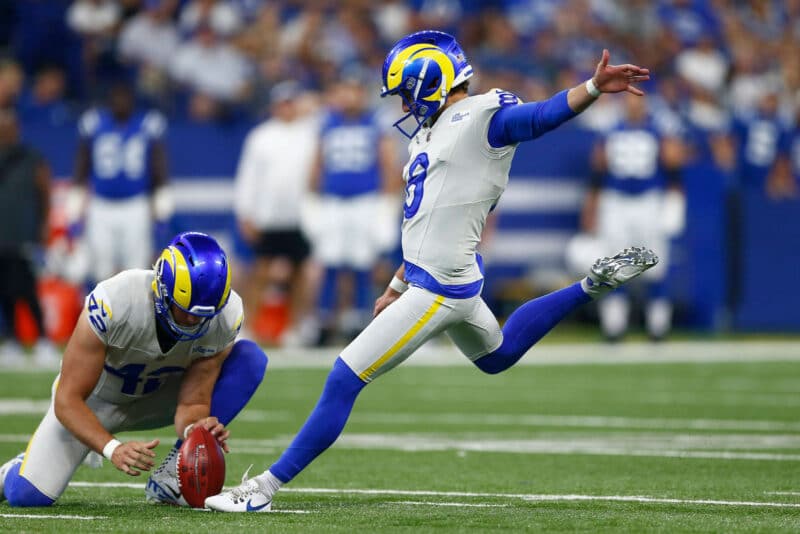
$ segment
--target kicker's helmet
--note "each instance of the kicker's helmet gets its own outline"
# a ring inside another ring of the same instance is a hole
[[[400,95],[410,112],[393,124],[407,137],[412,138],[426,121],[442,108],[451,89],[461,84],[472,76],[473,70],[467,60],[463,51],[453,36],[439,31],[421,31],[406,36],[394,45],[384,61],[382,72],[382,97],[389,95]],[[414,130],[409,132],[402,126],[411,117],[415,122]]]
[[[155,272],[153,287],[156,316],[161,323],[176,340],[182,341],[196,339],[205,334],[208,329],[210,319],[219,314],[227,303],[231,292],[231,270],[225,253],[215,239],[208,235],[197,232],[186,232],[177,235],[163,251],[153,267]],[[193,326],[182,325],[176,322],[171,310],[173,304],[182,311],[203,318],[200,322]]]

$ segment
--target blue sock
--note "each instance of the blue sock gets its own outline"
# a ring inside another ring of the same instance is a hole
[[[291,444],[270,468],[271,473],[285,483],[290,481],[319,455],[334,443],[343,430],[358,394],[366,384],[338,357],[327,379],[321,396],[316,406]]]
[[[370,312],[372,307],[372,273],[368,270],[354,270],[353,272],[355,295],[354,303],[356,309],[360,312]]]
[[[580,283],[576,283],[568,287],[527,302],[513,312],[503,327],[503,341],[500,347],[491,353],[478,359],[474,362],[477,367],[486,373],[495,374],[504,371],[513,365],[537,342],[568,314],[582,305],[592,300],[582,289]]]
[[[324,320],[329,320],[332,316],[336,307],[337,286],[340,269],[336,267],[327,266],[324,271],[324,275],[319,300],[319,311]]]
[[[21,464],[17,464],[10,469],[6,476],[4,488],[4,493],[11,507],[43,507],[52,505],[55,501],[41,492],[26,479],[19,475]]]

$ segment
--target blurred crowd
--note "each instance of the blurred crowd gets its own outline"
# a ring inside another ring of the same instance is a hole
[[[377,101],[380,68],[386,51],[401,35],[420,29],[440,29],[456,35],[476,69],[473,93],[497,86],[516,93],[525,101],[540,100],[589,76],[603,48],[611,49],[614,62],[632,62],[650,67],[654,76],[648,87],[652,107],[686,130],[685,137],[700,135],[691,141],[728,169],[735,165],[734,147],[717,141],[717,133],[737,133],[737,123],[758,117],[774,119],[783,132],[796,124],[800,98],[800,56],[794,53],[800,40],[800,0],[386,0],[378,2],[367,0],[0,0],[0,97],[0,107],[16,105],[23,121],[68,121],[99,98],[112,82],[124,80],[136,89],[140,101],[158,107],[172,121],[250,121],[265,114],[272,86],[291,78],[310,91],[325,91],[344,70],[355,66],[373,74],[370,95]],[[612,100],[584,117],[585,125],[601,130],[617,113]],[[775,194],[788,194],[792,184],[779,181]]]
[[[501,86],[529,100],[539,100],[591,73],[603,47],[611,49],[613,59],[650,66],[655,75],[651,84],[665,102],[708,128],[716,127],[726,113],[753,114],[765,93],[779,94],[782,111],[790,120],[800,89],[800,57],[793,53],[800,39],[800,0],[382,0],[86,0],[16,1],[0,1],[0,50],[6,57],[0,77],[0,106],[16,101],[22,111],[64,113],[70,105],[85,106],[109,80],[127,76],[142,97],[150,99],[173,116],[209,120],[261,112],[271,86],[290,77],[313,89],[325,89],[346,66],[357,64],[374,72],[376,85],[385,52],[402,34],[429,27],[455,33],[477,70],[476,88]]]

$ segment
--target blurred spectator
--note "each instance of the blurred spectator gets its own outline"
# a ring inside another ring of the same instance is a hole
[[[785,137],[788,133],[778,114],[778,94],[774,91],[769,91],[760,98],[756,112],[751,115],[737,118],[734,123],[734,133],[737,144],[737,173],[738,183],[746,192],[765,191],[768,186],[768,180],[773,176],[781,145],[786,145]]]
[[[754,37],[769,42],[782,34],[787,24],[786,13],[782,1],[772,0],[741,0],[735,4],[735,12],[740,23],[746,31]]]
[[[784,136],[780,148],[780,154],[774,170],[767,183],[767,192],[772,199],[796,198],[800,189],[800,108],[797,108],[794,126]]]
[[[280,31],[280,12],[276,5],[265,5],[258,13],[254,21],[238,35],[234,42],[238,48],[252,60],[257,63],[259,60],[279,55],[278,38]]]
[[[388,42],[395,42],[408,33],[409,33],[410,22],[412,10],[403,0],[387,0],[374,6],[373,12],[373,16],[375,23],[383,41]]]
[[[44,65],[53,64],[62,66],[67,74],[69,96],[82,96],[85,83],[81,54],[82,45],[80,36],[68,28],[67,11],[73,3],[69,0],[51,0],[49,1],[18,1],[14,3],[16,25],[13,37],[13,48],[15,57],[23,67],[26,74],[30,76]]]
[[[379,255],[395,245],[398,235],[397,199],[389,193],[399,191],[400,175],[396,160],[394,143],[369,107],[365,86],[368,81],[363,73],[350,69],[330,92],[331,108],[322,123],[318,153],[312,174],[310,190],[320,196],[307,232],[313,241],[314,254],[324,268],[324,272],[318,308],[321,326],[321,344],[329,344],[341,333],[346,341],[352,339],[371,321],[373,304],[372,274]],[[341,275],[351,275],[350,291],[341,291]]]
[[[114,54],[115,38],[121,18],[122,13],[119,4],[113,0],[79,0],[71,5],[67,13],[67,25],[76,33],[82,37],[83,45],[82,49],[83,63],[89,87],[94,88],[99,87],[100,81],[113,74],[117,68],[116,59]]]
[[[121,18],[120,6],[114,0],[78,0],[72,4],[67,13],[67,21],[70,28],[76,32],[88,36],[109,36],[115,29]]]
[[[8,108],[14,107],[22,91],[24,80],[24,75],[17,63],[11,60],[0,60],[0,110]]]
[[[415,8],[413,26],[418,29],[427,28],[434,28],[451,33],[458,31],[460,25],[469,24],[469,16],[478,3],[470,0],[411,0],[410,4]]]
[[[52,344],[46,339],[41,307],[38,299],[35,260],[37,251],[46,244],[48,232],[47,222],[50,205],[50,170],[48,165],[32,147],[20,142],[18,126],[14,111],[10,109],[0,110],[0,304],[7,331],[3,337],[14,337],[14,328],[19,316],[16,309],[19,302],[27,304],[36,322],[39,338],[34,347],[35,363],[50,366],[58,364],[59,356]],[[20,347],[14,340],[5,344],[0,352],[9,364],[22,363]]]
[[[543,31],[552,28],[553,23],[557,11],[563,7],[563,0],[505,0],[502,2],[505,15],[509,21],[520,35],[537,35],[539,31]]]
[[[709,37],[701,37],[696,46],[684,49],[675,59],[676,72],[689,82],[711,93],[720,94],[726,81],[729,67],[728,60],[722,52],[717,48]]]
[[[258,113],[267,108],[269,91],[272,86],[289,76],[288,63],[285,55],[280,53],[279,40],[281,21],[281,15],[280,10],[276,4],[267,4],[262,7],[254,21],[234,39],[233,43],[248,59],[254,67],[252,98],[250,103],[251,109]]]
[[[275,86],[270,93],[272,117],[248,133],[243,147],[236,176],[234,210],[241,235],[252,248],[255,257],[243,296],[247,316],[257,318],[265,289],[271,285],[281,285],[289,289],[290,329],[283,341],[287,344],[308,344],[314,341],[317,327],[310,322],[310,300],[312,296],[309,280],[309,244],[300,227],[301,206],[308,189],[309,178],[317,144],[318,119],[313,114],[303,113],[299,105],[301,87],[295,81],[285,81]]]
[[[775,69],[770,69],[771,64],[763,59],[763,52],[759,53],[756,42],[749,39],[745,39],[733,45],[733,61],[728,92],[730,109],[734,116],[742,118],[756,114],[759,102],[766,93],[775,92],[781,82],[779,72]]]
[[[640,246],[645,244],[655,250],[660,259],[659,265],[648,272],[645,278],[648,293],[645,314],[647,332],[651,339],[662,340],[671,328],[672,308],[665,281],[669,260],[669,239],[683,231],[685,203],[680,175],[680,171],[685,159],[682,143],[678,139],[679,132],[663,130],[648,109],[646,99],[629,97],[624,97],[624,114],[617,126],[607,133],[593,154],[593,175],[589,193],[582,215],[582,229],[589,234],[596,235],[604,256],[631,245]],[[603,333],[608,340],[618,341],[627,331],[630,304],[626,292],[615,291],[598,304]]]
[[[160,224],[167,224],[172,214],[172,203],[167,184],[168,174],[165,146],[163,140],[166,124],[165,118],[157,110],[137,111],[131,88],[122,83],[112,86],[107,99],[108,107],[92,109],[84,113],[79,122],[80,143],[76,157],[74,183],[68,199],[67,212],[73,227],[83,218],[86,195],[90,196],[85,211],[85,236],[90,254],[93,281],[103,280],[124,269],[135,268],[147,268],[153,261],[153,220]]]
[[[137,87],[139,92],[158,102],[166,102],[170,88],[168,69],[180,43],[179,33],[172,19],[178,0],[147,0],[144,10],[130,19],[122,28],[119,40],[118,53],[123,61],[132,63],[138,67]]]
[[[64,70],[56,65],[44,65],[36,74],[31,88],[23,94],[18,106],[21,119],[27,122],[57,126],[62,125],[73,119],[72,112],[65,98],[66,90],[66,76]]]
[[[243,98],[247,92],[251,69],[242,55],[230,45],[221,41],[208,25],[200,25],[191,40],[179,46],[170,66],[172,77],[189,89],[191,93],[203,95],[219,104],[234,102]]]
[[[716,40],[720,35],[720,22],[716,12],[712,8],[706,0],[664,0],[659,3],[659,14],[660,22],[676,37],[682,46],[693,46],[704,37],[710,37]]]
[[[192,34],[203,26],[209,26],[218,36],[227,37],[233,35],[241,29],[243,21],[241,16],[234,3],[216,0],[192,0],[181,11],[179,22],[179,27],[184,34]]]

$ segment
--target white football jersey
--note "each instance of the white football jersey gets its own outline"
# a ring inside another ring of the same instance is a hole
[[[161,352],[156,333],[156,319],[152,286],[154,271],[133,269],[122,272],[100,283],[86,298],[85,304],[91,328],[107,347],[104,370],[92,394],[111,403],[128,403],[149,395],[160,389],[168,381],[180,380],[184,372],[195,359],[213,356],[233,343],[243,322],[243,308],[241,298],[232,290],[227,304],[220,314],[211,319],[207,332],[200,338],[189,341],[178,341],[165,355]]]
[[[402,246],[406,268],[406,278],[411,283],[448,296],[468,297],[480,292],[482,276],[476,260],[476,251],[488,214],[498,201],[507,186],[509,172],[516,145],[494,148],[488,143],[488,130],[491,117],[502,105],[517,104],[516,96],[503,91],[494,89],[486,93],[466,98],[446,108],[431,127],[422,127],[409,145],[410,160],[402,172],[406,183],[406,198],[402,228]]]

